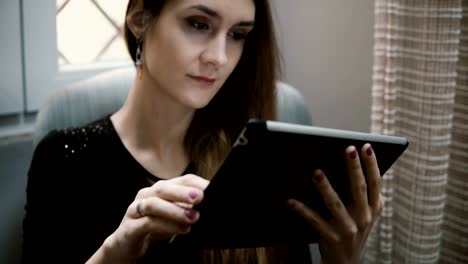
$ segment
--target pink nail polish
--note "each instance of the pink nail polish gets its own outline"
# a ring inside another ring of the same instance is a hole
[[[198,197],[198,193],[196,191],[192,191],[189,193],[189,197],[193,200],[197,198]]]
[[[318,171],[314,177],[314,180],[319,183],[323,180],[324,176],[324,175],[323,171],[319,171],[319,173]]]
[[[370,156],[372,155],[373,151],[372,147],[369,143],[369,146],[366,151],[367,155]]]
[[[357,156],[357,152],[356,149],[353,149],[353,151],[349,153],[349,158],[354,160]]]
[[[192,220],[195,219],[197,212],[195,210],[187,209],[188,210],[184,210],[186,211],[184,212],[187,217]]]
[[[289,201],[288,199],[288,206],[293,209],[297,207],[298,204],[297,203],[295,200],[290,199]]]

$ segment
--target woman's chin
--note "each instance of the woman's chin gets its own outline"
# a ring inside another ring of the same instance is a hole
[[[202,109],[202,108],[206,107],[209,103],[209,101],[196,101],[198,102],[193,102],[191,106],[194,110]]]
[[[187,98],[186,97],[185,104],[185,105],[195,110],[197,110],[206,107],[210,102],[213,98],[215,96],[209,96],[205,95],[203,96],[195,96]]]

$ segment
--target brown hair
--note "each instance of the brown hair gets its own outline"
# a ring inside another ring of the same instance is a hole
[[[194,173],[208,179],[214,174],[228,153],[232,144],[244,125],[250,117],[272,120],[276,119],[276,83],[281,72],[279,56],[270,6],[268,0],[253,0],[256,8],[255,17],[255,25],[245,42],[243,53],[237,66],[217,94],[207,106],[196,111],[194,118],[186,134],[185,145],[194,168]],[[222,263],[255,258],[260,263],[264,262],[269,254],[265,249],[241,249],[235,250],[209,251],[204,254],[205,263]],[[158,17],[167,0],[143,0],[143,8],[153,19]],[[136,38],[131,32],[127,24],[125,24],[125,36],[129,53],[134,62],[137,47]],[[136,0],[130,0],[127,9],[127,15],[135,7]]]

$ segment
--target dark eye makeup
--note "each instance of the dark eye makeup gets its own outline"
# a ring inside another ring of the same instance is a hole
[[[196,31],[198,31],[202,33],[206,33],[214,28],[210,25],[210,22],[206,18],[199,16],[193,16],[191,17],[186,18],[186,22],[190,28]],[[249,31],[245,29],[241,28],[240,29],[232,30],[228,32],[228,37],[235,41],[239,41],[244,40],[248,37],[249,33]]]
[[[186,19],[186,20],[190,27],[192,27],[192,28],[200,31],[209,30],[210,28],[209,24],[201,19],[201,18],[194,17],[190,17]]]

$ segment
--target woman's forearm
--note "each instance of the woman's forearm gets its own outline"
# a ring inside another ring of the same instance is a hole
[[[135,263],[135,261],[127,260],[125,260],[114,253],[113,248],[110,243],[109,238],[107,238],[100,248],[96,251],[93,255],[86,263],[87,264],[130,264]]]

